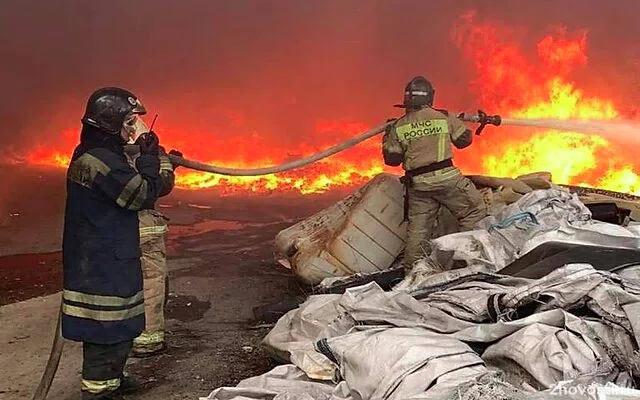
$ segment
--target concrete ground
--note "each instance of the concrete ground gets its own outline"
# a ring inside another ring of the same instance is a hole
[[[265,372],[275,365],[259,346],[269,327],[256,326],[252,312],[252,307],[279,300],[302,290],[286,269],[276,264],[272,241],[280,230],[334,202],[346,193],[335,193],[330,196],[288,196],[276,195],[221,197],[210,191],[188,192],[177,191],[161,201],[161,210],[171,219],[168,246],[170,277],[170,294],[166,311],[169,351],[155,358],[129,361],[128,371],[142,379],[145,386],[138,399],[196,399],[221,386],[235,385],[242,379]],[[61,258],[59,253],[64,199],[64,171],[28,170],[23,168],[12,172],[11,193],[0,200],[0,336],[0,396],[2,400],[30,399],[40,379],[48,358],[59,308],[61,281]],[[81,362],[81,345],[66,340],[62,359],[48,399],[54,400],[78,399]]]

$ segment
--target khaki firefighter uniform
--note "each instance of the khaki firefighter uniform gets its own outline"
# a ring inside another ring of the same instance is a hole
[[[452,162],[453,156],[452,145],[462,149],[472,143],[472,134],[458,118],[449,116],[446,112],[427,107],[408,112],[404,117],[399,119],[388,129],[383,138],[383,156],[387,165],[398,165],[402,162],[405,173],[403,180],[406,186],[405,216],[408,220],[408,228],[404,261],[405,268],[411,269],[413,263],[428,253],[427,243],[432,234],[432,229],[440,206],[447,207],[457,219],[461,230],[471,230],[478,221],[486,216],[486,207],[481,194],[467,177],[462,175]]]
[[[153,208],[138,212],[139,225],[141,260],[143,274],[145,318],[145,329],[140,336],[134,339],[133,349],[134,354],[142,356],[156,353],[165,348],[164,325],[164,307],[167,295],[166,291],[168,276],[168,269],[166,257],[166,239],[168,231],[167,218],[161,213]],[[160,175],[163,181],[160,196],[166,196],[174,187],[174,173],[172,165],[165,153],[161,153],[160,158]],[[128,158],[132,163],[138,155],[135,145],[127,145],[125,149]]]

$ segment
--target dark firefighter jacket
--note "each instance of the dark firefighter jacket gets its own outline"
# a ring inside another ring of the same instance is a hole
[[[138,222],[138,211],[153,207],[160,191],[159,160],[157,156],[142,155],[135,162],[139,173],[128,164],[120,138],[107,136],[86,126],[82,131],[81,142],[75,149],[67,174],[67,194],[63,240],[63,264],[64,276],[62,333],[66,339],[101,344],[112,344],[134,339],[143,331],[145,324],[144,312],[143,279],[141,267]]]
[[[163,197],[169,194],[173,190],[175,183],[175,176],[173,166],[164,149],[161,146],[159,155],[160,167],[159,171],[160,177],[158,192],[158,197]],[[136,168],[136,161],[141,154],[139,145],[131,144],[124,145],[124,152],[128,162],[134,168]]]

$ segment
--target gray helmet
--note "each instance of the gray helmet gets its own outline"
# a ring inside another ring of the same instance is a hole
[[[403,106],[407,109],[414,109],[426,106],[430,107],[433,105],[435,90],[430,82],[424,76],[416,76],[407,84],[405,88]]]
[[[138,98],[132,93],[127,90],[116,87],[107,87],[96,90],[89,98],[86,107],[85,113],[81,121],[84,123],[95,127],[110,134],[119,134],[127,117],[132,114],[145,115],[147,111]]]

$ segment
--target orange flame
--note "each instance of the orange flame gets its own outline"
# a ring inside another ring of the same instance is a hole
[[[490,109],[505,110],[501,115],[516,118],[536,118],[610,120],[619,118],[620,114],[612,100],[587,96],[569,80],[569,75],[577,68],[587,64],[586,45],[586,32],[578,32],[575,39],[567,38],[566,29],[558,28],[555,36],[547,35],[537,43],[538,63],[528,61],[521,52],[517,41],[509,42],[503,38],[513,37],[513,32],[506,28],[488,24],[477,24],[473,11],[463,16],[459,25],[454,28],[454,38],[466,57],[474,61],[479,74],[472,84],[479,95],[482,105]],[[624,155],[623,146],[612,143],[599,136],[559,131],[534,132],[521,128],[500,127],[491,131],[475,143],[475,154],[481,154],[481,159],[466,152],[458,163],[464,170],[499,176],[515,176],[529,172],[542,170],[552,172],[554,182],[589,186],[640,195],[640,180],[635,171],[636,163],[634,158]]]
[[[587,65],[587,33],[583,31],[570,35],[562,27],[539,40],[536,47],[537,60],[529,60],[522,51],[518,40],[508,41],[517,33],[496,24],[478,24],[473,12],[462,16],[453,31],[454,42],[475,68],[477,78],[470,83],[481,106],[504,117],[613,120],[621,116],[612,100],[584,94],[569,77],[576,69]],[[554,182],[592,186],[640,195],[640,180],[635,171],[637,163],[628,149],[597,136],[554,131],[541,131],[503,126],[487,129],[468,150],[456,152],[456,162],[465,173],[511,176],[542,170],[552,172]],[[296,171],[263,177],[225,177],[181,169],[177,170],[177,187],[191,189],[217,187],[226,192],[262,192],[292,190],[305,194],[323,192],[333,188],[363,184],[382,171],[398,171],[383,165],[379,138],[369,140],[352,149]],[[184,151],[186,157],[226,167],[255,168],[277,164],[309,155],[367,130],[366,124],[337,121],[321,121],[316,124],[315,135],[320,139],[317,147],[300,145],[294,151],[276,147],[264,141],[259,133],[216,141],[211,133],[206,134],[208,148],[226,149],[230,152],[211,159],[211,152],[184,138],[201,137],[192,132],[168,128],[160,130],[162,140]],[[27,162],[57,166],[66,166],[77,135],[75,129],[64,132],[65,145],[59,149],[39,149],[26,156]]]

